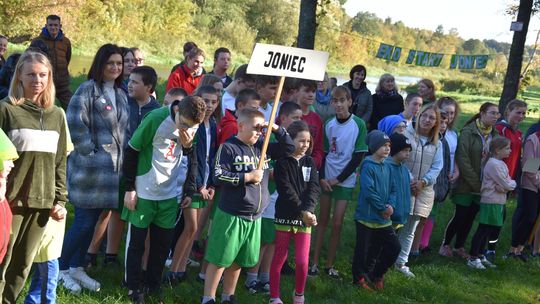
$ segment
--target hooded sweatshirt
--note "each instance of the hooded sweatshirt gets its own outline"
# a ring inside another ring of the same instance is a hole
[[[360,181],[360,188],[359,192],[358,203],[355,214],[355,220],[371,226],[382,227],[390,226],[392,223],[391,219],[385,219],[380,214],[385,211],[388,205],[395,208],[396,204],[396,191],[394,183],[391,182],[391,175],[390,166],[383,161],[379,162],[374,161],[372,156],[367,156],[364,160],[361,166]]]
[[[217,142],[218,146],[224,143],[228,139],[234,135],[236,135],[238,131],[238,126],[237,119],[235,115],[234,111],[229,110],[225,110],[225,114],[220,123],[218,130]]]
[[[267,153],[269,157],[265,158],[263,181],[258,184],[245,182],[245,174],[250,172],[257,167],[261,153],[263,142],[261,138],[255,145],[247,145],[235,136],[230,138],[223,144],[219,148],[216,154],[215,177],[214,181],[221,186],[221,194],[219,204],[219,208],[230,215],[237,216],[246,220],[253,221],[261,217],[262,212],[266,209],[269,199],[268,183],[269,177],[269,163],[271,159],[278,159],[294,152],[295,148],[294,143],[284,128],[280,128],[275,135],[278,142],[269,144]]]
[[[391,217],[393,224],[400,224],[404,225],[407,221],[407,219],[411,211],[411,188],[410,190],[411,175],[404,163],[398,163],[391,157],[390,157],[384,161],[389,166],[390,170],[390,174],[396,191],[396,197],[394,209],[394,212]]]

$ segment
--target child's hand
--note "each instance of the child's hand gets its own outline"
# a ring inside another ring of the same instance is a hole
[[[340,183],[338,179],[336,178],[332,178],[334,179],[331,179],[327,181],[330,186],[332,186],[336,185]]]
[[[187,148],[191,147],[192,145],[195,133],[190,129],[179,129],[179,142],[181,143],[182,147]]]
[[[127,191],[125,192],[124,201],[124,205],[128,210],[135,211],[136,207],[137,200],[136,199],[136,191]]]
[[[57,221],[60,221],[64,219],[67,213],[67,211],[63,206],[56,204],[55,206],[54,204],[50,211],[50,217]]]
[[[417,194],[417,182],[419,182],[415,180],[411,180],[410,186],[411,190],[411,194],[414,196],[418,195]]]
[[[245,182],[251,182],[257,184],[258,184],[262,181],[264,174],[264,170],[260,169],[255,169],[250,172],[245,174]]]
[[[321,179],[319,183],[320,183],[320,185],[321,189],[325,192],[332,192],[332,188],[328,182],[327,180],[323,179]]]
[[[278,125],[275,123],[273,123],[272,126],[272,132],[277,132],[279,129],[279,125]],[[265,122],[262,124],[262,128],[266,128],[267,130],[269,123],[270,122]]]
[[[309,227],[317,225],[316,216],[312,213],[308,211],[302,211],[302,220],[307,227]]]
[[[199,191],[203,199],[204,200],[208,200],[210,199],[209,190],[205,187],[204,187]]]
[[[208,189],[209,195],[209,200],[213,200],[215,194],[215,190],[214,188],[210,188]]]
[[[390,219],[390,218],[393,213],[393,211],[394,211],[392,206],[390,205],[386,205],[386,210],[382,212],[381,211],[381,216],[385,219]]]
[[[182,201],[180,205],[181,208],[186,208],[190,207],[190,206],[192,202],[192,198],[190,197],[185,197]]]

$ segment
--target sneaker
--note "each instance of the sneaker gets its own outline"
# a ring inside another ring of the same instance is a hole
[[[235,297],[234,295],[230,295],[229,300],[223,301],[220,303],[225,304],[236,304],[239,302],[237,302]]]
[[[485,254],[484,255],[485,258],[492,263],[493,263],[495,259],[496,253],[494,250],[486,250]]]
[[[200,273],[198,273],[196,279],[197,281],[203,283],[204,285],[205,279],[205,275]]]
[[[483,270],[486,269],[479,258],[475,258],[473,261],[473,259],[469,259],[467,262],[467,266],[471,267],[471,268]]]
[[[271,299],[269,300],[269,304],[284,304],[282,300],[279,298],[275,298],[277,299]]]
[[[333,267],[329,267],[331,268],[325,268],[325,272],[326,272],[328,276],[334,279],[340,279],[340,277],[339,272]]]
[[[353,285],[364,289],[368,291],[374,291],[368,284],[364,277],[361,277],[358,281],[354,282],[353,281]]]
[[[497,266],[487,259],[486,256],[483,256],[480,260],[483,265],[488,268],[496,268]]]
[[[144,297],[144,293],[137,290],[137,291],[130,290],[128,293],[128,297],[132,303],[139,304],[144,304],[145,302]]]
[[[516,254],[512,252],[509,252],[505,254],[505,256],[504,254],[502,258],[505,260],[510,259],[508,258],[513,258],[517,255]]]
[[[439,255],[446,257],[453,257],[452,249],[451,249],[449,245],[441,245],[440,249],[439,250]]]
[[[269,282],[263,283],[264,282],[259,282],[258,291],[259,293],[264,294],[269,294],[270,292],[270,286]]]
[[[70,268],[69,273],[72,278],[77,281],[81,286],[81,287],[94,291],[99,291],[101,286],[100,287],[100,283],[88,276],[86,272],[84,271],[83,267],[79,267],[75,268]]]
[[[115,256],[113,257],[106,257],[103,261],[103,266],[106,267],[122,267],[122,265],[118,258]]]
[[[311,266],[308,270],[308,276],[311,277],[317,277],[319,273],[318,266],[316,265]]]
[[[522,252],[518,254],[516,254],[515,253],[514,258],[518,259],[524,262],[527,262],[528,260],[528,255],[526,253]]]
[[[409,254],[409,258],[414,259],[414,258],[418,258],[420,255],[420,251],[416,251],[414,252],[410,252]]]
[[[189,258],[188,258],[187,262],[187,266],[190,267],[200,267],[200,263],[196,261]]]
[[[176,273],[171,271],[168,271],[165,276],[164,278],[164,282],[168,284],[172,287],[178,284],[179,283],[176,276]]]
[[[86,253],[85,257],[84,258],[84,263],[86,269],[90,268],[99,266],[98,265],[97,258],[97,254],[92,254]]]
[[[396,263],[395,269],[400,272],[406,276],[406,277],[413,278],[415,277],[414,273],[411,272],[409,267],[405,265],[397,265]]]
[[[73,279],[69,273],[69,270],[64,270],[59,272],[59,279],[58,277],[59,282],[61,282],[65,289],[69,290],[71,293],[76,294],[80,293],[82,288],[81,287],[78,282]]]
[[[535,258],[540,258],[540,253],[532,253],[531,256],[531,258],[537,259]]]
[[[462,247],[463,248],[455,249],[454,249],[453,253],[459,257],[463,258],[464,259],[470,259],[470,255],[466,252],[464,248]]]
[[[281,274],[284,275],[295,275],[295,269],[292,267],[290,265],[288,261],[286,261],[283,266],[281,270]]]
[[[292,296],[293,302],[293,304],[304,304],[305,302],[305,300],[304,295],[297,295],[294,291],[293,294],[293,298]]]
[[[374,280],[373,283],[375,290],[382,291],[384,288],[384,278],[378,278]]]
[[[172,259],[170,258],[168,258],[165,263],[165,267],[170,268],[172,264]]]
[[[256,294],[259,290],[259,282],[257,280],[253,280],[249,285],[244,285],[246,288],[248,292],[248,293],[252,294]]]

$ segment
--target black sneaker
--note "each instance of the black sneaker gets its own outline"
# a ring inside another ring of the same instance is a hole
[[[229,300],[223,301],[220,303],[225,304],[237,304],[238,302],[237,303],[236,299],[234,295],[231,295],[229,298]]]
[[[286,261],[283,266],[281,270],[281,274],[284,275],[294,275],[295,273],[295,269],[292,267],[290,265],[288,261]]]
[[[103,261],[103,266],[106,267],[122,267],[122,265],[120,261],[118,259],[116,255],[114,256],[106,256],[104,260]]]
[[[319,273],[319,270],[317,265],[312,265],[308,270],[308,276],[311,277],[317,277]]]
[[[98,265],[97,258],[97,254],[94,254],[86,253],[84,260],[84,264],[86,269],[99,266]]]
[[[259,283],[256,279],[255,281],[253,281],[248,285],[244,285],[248,292],[248,293],[253,294],[254,294],[258,293],[259,289]]]
[[[264,294],[268,295],[270,292],[270,287],[269,282],[262,283],[264,282],[259,282],[258,287],[258,293]]]
[[[520,254],[515,254],[514,257],[515,258],[520,260],[524,262],[527,262],[528,260],[528,255],[525,253],[521,252]]]
[[[179,280],[178,280],[175,272],[174,272],[168,271],[170,272],[167,272],[164,278],[164,282],[168,284],[172,287],[178,284],[179,282]]]
[[[145,304],[144,293],[138,290],[135,291],[131,290],[128,293],[128,297],[132,303],[139,304]]]
[[[328,276],[334,279],[338,279],[339,281],[340,277],[339,272],[333,267],[329,267],[331,268],[325,268],[325,271]]]

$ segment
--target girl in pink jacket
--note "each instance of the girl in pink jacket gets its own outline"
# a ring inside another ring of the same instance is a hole
[[[479,224],[476,232],[472,240],[470,254],[470,258],[467,263],[468,266],[477,269],[485,269],[485,266],[492,267],[496,266],[487,260],[483,254],[489,235],[493,232],[501,229],[503,222],[503,216],[504,208],[507,198],[507,192],[512,191],[516,186],[516,182],[510,178],[508,168],[503,159],[508,157],[511,152],[510,144],[510,140],[504,137],[496,137],[491,141],[489,149],[490,153],[490,157],[485,165],[482,178],[480,209]]]

